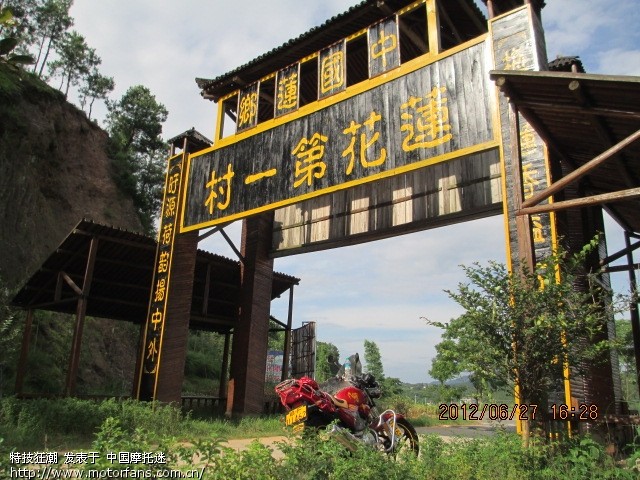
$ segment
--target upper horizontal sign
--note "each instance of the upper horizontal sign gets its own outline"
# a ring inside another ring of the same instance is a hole
[[[199,229],[293,203],[304,199],[404,172],[468,153],[494,140],[493,115],[488,97],[491,91],[485,59],[485,44],[481,43],[319,111],[224,147],[209,149],[189,157],[185,210],[182,226],[183,231]]]

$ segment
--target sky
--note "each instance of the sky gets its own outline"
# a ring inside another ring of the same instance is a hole
[[[506,261],[502,215],[355,246],[275,259],[275,270],[302,279],[294,294],[294,328],[310,321],[317,322],[317,340],[336,344],[343,358],[355,352],[364,353],[363,340],[373,341],[379,346],[386,375],[412,383],[431,381],[428,372],[441,331],[425,324],[421,317],[444,322],[462,313],[444,291],[453,290],[465,278],[460,266],[489,260]],[[102,59],[101,73],[115,78],[116,87],[110,99],[119,99],[130,86],[145,85],[170,112],[162,136],[167,139],[193,128],[212,139],[215,125],[215,104],[201,98],[195,77],[214,78],[238,67],[358,4],[360,0],[224,0],[75,0],[71,13],[77,30]],[[605,2],[598,0],[546,0],[547,5],[542,14],[549,60],[561,55],[579,55],[588,73],[640,75],[640,0]],[[199,247],[234,259],[234,254],[218,233]],[[287,294],[272,303],[272,315],[286,321]],[[623,240],[616,226],[608,229],[610,251],[621,248]],[[240,241],[240,221],[225,229],[239,246]],[[104,107],[97,107],[94,118],[104,117]]]

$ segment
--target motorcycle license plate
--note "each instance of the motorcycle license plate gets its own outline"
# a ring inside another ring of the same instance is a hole
[[[307,419],[307,405],[302,405],[295,408],[286,414],[285,418],[285,422],[287,426],[295,425],[302,422]]]

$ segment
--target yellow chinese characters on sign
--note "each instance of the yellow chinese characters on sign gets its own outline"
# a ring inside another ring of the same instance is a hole
[[[446,86],[439,87],[435,86],[425,97],[417,97],[411,96],[407,102],[401,105],[401,116],[402,124],[400,129],[404,134],[402,145],[403,150],[407,152],[423,148],[432,148],[449,142],[453,137],[449,120],[446,92]]]
[[[319,75],[320,80],[319,85],[319,97],[322,98],[346,89],[345,56],[344,42],[339,43],[320,52]]]
[[[386,159],[387,152],[384,147],[380,148],[379,155],[377,158],[369,158],[369,154],[378,141],[381,133],[375,130],[376,123],[381,121],[382,118],[380,114],[373,111],[363,124],[359,124],[352,120],[349,127],[344,130],[343,133],[351,136],[350,144],[342,153],[342,157],[349,157],[349,162],[345,172],[348,176],[352,173],[356,158],[364,168],[374,167],[382,165]]]
[[[295,110],[298,108],[299,100],[299,64],[296,64],[288,68],[278,72],[277,77],[275,116],[280,116]]]
[[[307,186],[312,186],[314,179],[318,179],[324,176],[326,169],[326,164],[323,160],[325,151],[325,147],[328,137],[316,133],[309,139],[303,137],[292,152],[297,159],[295,163],[295,170],[294,174],[295,178],[293,186],[297,188],[301,185],[306,182]]]
[[[522,165],[523,195],[525,200],[533,196],[537,187],[540,183],[539,174],[538,170],[533,168],[532,164],[528,163]],[[546,241],[541,215],[531,215],[532,230],[534,243],[543,243]]]
[[[138,399],[149,400],[154,398],[162,346],[162,341],[166,308],[166,301],[169,290],[169,272],[171,267],[181,189],[183,155],[179,155],[169,159],[169,166],[165,181],[165,191],[163,203],[163,210],[159,227],[158,247],[150,297],[150,301],[143,341],[143,347],[141,355],[141,367],[137,393]]]
[[[258,84],[254,84],[241,92],[238,99],[238,108],[237,123],[236,127],[238,131],[253,127],[257,124],[258,114]]]
[[[208,209],[210,215],[212,215],[215,209],[224,210],[228,207],[231,200],[232,191],[231,186],[232,185],[231,181],[235,175],[232,164],[228,164],[226,173],[220,177],[217,177],[217,172],[212,169],[210,179],[206,184],[206,188],[209,192],[204,204]]]
[[[369,68],[369,76],[374,77],[396,67],[400,66],[401,62],[398,35],[398,25],[395,17],[391,17],[370,27],[368,31],[368,44],[369,52],[368,56]]]
[[[528,70],[529,68],[527,57],[524,55],[524,51],[522,46],[518,46],[507,50],[502,58],[503,66],[502,68],[505,70]]]
[[[372,59],[376,59],[380,58],[384,69],[388,68],[387,67],[387,54],[392,52],[396,50],[397,46],[397,36],[393,34],[387,35],[383,33],[379,40],[371,46],[371,50],[370,54]]]

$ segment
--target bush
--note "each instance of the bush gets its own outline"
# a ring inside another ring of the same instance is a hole
[[[100,402],[75,398],[68,398],[19,400],[13,397],[0,400],[0,437],[4,437],[6,441],[16,447],[35,449],[47,448],[69,441],[82,443],[82,439],[90,439],[110,416],[118,419],[128,433],[132,433],[137,429],[144,429],[159,435],[176,435],[188,426],[187,418],[180,409],[167,405],[156,405],[129,400],[120,401],[111,399]]]

